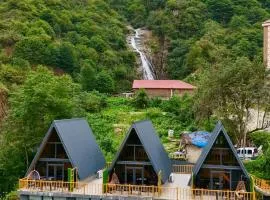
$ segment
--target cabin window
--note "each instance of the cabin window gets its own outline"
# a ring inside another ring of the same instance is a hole
[[[42,197],[40,196],[29,196],[29,200],[42,200]]]
[[[212,148],[207,157],[205,164],[216,165],[228,165],[233,166],[237,164],[236,158],[235,157],[232,151],[229,146],[229,145],[226,141],[226,139],[224,135],[219,136],[216,141],[214,146]],[[240,153],[240,150],[238,150],[238,153]]]
[[[43,200],[53,200],[53,198],[49,196],[43,196]]]
[[[157,185],[157,179],[158,181],[157,175],[153,167],[150,162],[149,158],[137,134],[133,128],[123,148],[115,165],[113,170],[117,176],[121,184],[153,185]],[[110,176],[112,179],[112,173]]]
[[[63,159],[67,158],[65,151],[62,144],[57,142],[48,142],[43,152],[42,157],[43,158],[63,158]]]
[[[252,150],[248,150],[248,154],[252,155]]]

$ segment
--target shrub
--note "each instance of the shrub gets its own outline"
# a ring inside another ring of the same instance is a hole
[[[9,193],[2,199],[5,200],[19,200],[20,199],[17,191],[13,191]]]
[[[151,119],[159,117],[162,113],[161,113],[160,109],[156,108],[149,108],[146,113],[146,116]]]
[[[163,101],[162,106],[162,107],[164,111],[173,113],[178,115],[180,111],[181,105],[181,101],[179,96],[174,96],[167,101]]]
[[[22,58],[13,58],[11,62],[11,64],[22,68],[29,68],[30,67],[30,63],[26,60],[25,60]]]
[[[48,41],[40,38],[34,37],[28,37],[30,38],[26,38],[16,43],[15,48],[14,57],[18,57],[24,59],[28,61],[32,64],[41,64],[45,63],[45,57],[47,45]]]
[[[80,82],[82,86],[82,89],[88,91],[92,91],[95,87],[95,74],[96,72],[94,68],[94,64],[90,61],[88,62],[84,62],[82,65],[80,73]]]
[[[98,112],[102,109],[106,107],[107,107],[106,97],[102,95],[97,92],[93,91],[95,92],[87,93],[86,92],[82,94],[80,100],[81,98],[81,104],[83,109],[88,112]]]
[[[149,103],[150,107],[161,107],[162,101],[163,100],[157,97],[154,98],[152,98]]]
[[[99,73],[96,77],[95,90],[96,88],[99,92],[104,93],[109,93],[113,92],[115,88],[114,84],[114,80],[112,78],[110,74],[105,71],[103,71]]]
[[[141,89],[137,91],[135,95],[135,99],[134,97],[133,102],[134,107],[139,108],[147,108],[149,104],[149,97],[148,97],[146,92],[144,91],[146,90]]]
[[[257,131],[259,132],[255,132],[251,134],[250,133],[250,137],[254,144],[258,147],[261,145],[263,145],[263,149],[264,151],[269,147],[270,139],[270,133],[265,131]]]

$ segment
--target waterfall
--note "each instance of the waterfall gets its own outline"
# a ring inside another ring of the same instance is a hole
[[[143,73],[143,79],[146,80],[154,80],[155,78],[153,71],[153,67],[151,63],[146,56],[142,49],[141,40],[140,34],[141,30],[140,29],[136,29],[135,32],[135,34],[131,36],[131,45],[134,50],[138,53],[139,53],[141,61],[141,66]]]

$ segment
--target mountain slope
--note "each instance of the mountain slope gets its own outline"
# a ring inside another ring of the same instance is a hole
[[[164,63],[160,62],[162,66],[156,66],[165,70],[168,78],[181,79],[186,77],[198,70],[200,71],[216,64],[228,57],[235,59],[238,57],[248,57],[251,61],[256,57],[262,57],[262,43],[263,39],[261,23],[270,17],[269,11],[270,5],[268,0],[222,0],[218,1],[214,0],[186,0],[182,1],[178,0],[132,0],[128,1],[120,0],[109,0],[112,6],[120,13],[126,17],[128,21],[136,27],[141,26],[146,26],[156,34],[160,38],[159,41],[155,41],[158,51],[162,51],[166,47],[168,51],[168,57]],[[160,56],[160,52],[155,53]]]
[[[69,0],[65,1],[57,0],[4,0],[0,6],[0,63],[7,65],[12,65],[22,67],[35,66],[41,64],[52,68],[59,73],[65,72],[71,74],[75,80],[81,82],[85,90],[91,90],[95,89],[105,92],[116,92],[128,89],[133,79],[134,73],[129,73],[134,71],[134,54],[128,51],[126,45],[125,39],[126,28],[120,16],[110,8],[108,4],[102,0]],[[102,91],[104,89],[94,82],[102,82],[103,78],[107,79],[110,87],[109,91]]]

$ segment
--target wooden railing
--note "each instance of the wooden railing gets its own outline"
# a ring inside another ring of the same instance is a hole
[[[172,165],[172,171],[173,173],[182,174],[191,174],[193,169],[193,166],[195,165],[178,165],[174,164],[176,165]],[[111,165],[111,162],[107,162],[106,165],[107,170]]]
[[[172,168],[172,172],[178,174],[191,174],[193,169],[193,165],[173,165]]]
[[[270,192],[270,180],[266,180],[258,178],[254,176],[251,176],[254,182],[254,184],[257,188],[266,192]]]
[[[36,180],[20,179],[19,184],[19,189],[23,191],[41,192],[45,191],[50,192],[57,192],[77,194],[84,195],[96,195],[119,196],[125,196],[148,197],[155,197],[163,199],[185,200],[196,199],[202,199],[207,200],[213,199],[250,200],[255,200],[255,193],[251,192],[246,192],[226,191],[218,190],[196,189],[173,187],[146,186],[140,185],[133,185],[111,184],[89,184],[78,182],[79,183],[74,183],[58,181],[50,181]]]
[[[183,160],[183,161],[187,160],[186,155],[184,154],[171,154],[168,156],[172,159],[177,160]]]
[[[43,191],[62,192],[72,192],[81,191],[79,190],[83,188],[87,185],[85,183],[75,182],[54,181],[36,180],[32,180],[25,178],[19,180],[19,188],[20,190],[39,191]]]

